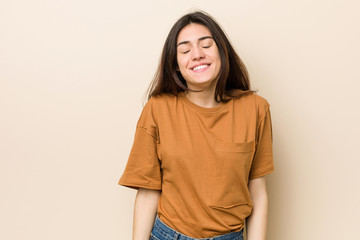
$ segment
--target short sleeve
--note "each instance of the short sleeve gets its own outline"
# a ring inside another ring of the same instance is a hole
[[[265,112],[259,119],[259,125],[257,129],[257,136],[256,147],[254,156],[250,171],[249,178],[250,180],[264,176],[274,171],[273,152],[273,142],[272,125],[270,109],[270,106],[266,101]]]
[[[161,190],[161,166],[157,152],[157,146],[159,142],[158,129],[154,120],[154,113],[152,99],[151,97],[145,105],[142,111],[139,119],[137,123],[135,134],[132,147],[129,156],[125,169],[118,183],[120,185],[136,189],[140,187],[157,190]]]

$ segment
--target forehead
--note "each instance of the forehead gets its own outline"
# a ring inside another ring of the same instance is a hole
[[[184,41],[196,41],[200,38],[206,36],[212,36],[211,32],[210,31],[206,26],[200,24],[194,23],[192,23],[182,28],[178,35],[177,42],[178,43]]]

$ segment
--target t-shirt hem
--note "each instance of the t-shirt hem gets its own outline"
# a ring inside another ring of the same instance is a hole
[[[270,169],[257,174],[250,177],[249,176],[249,180],[251,180],[262,177],[271,173],[274,172],[274,168],[272,168]]]

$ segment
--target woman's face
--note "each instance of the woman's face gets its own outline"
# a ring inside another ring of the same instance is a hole
[[[183,28],[179,33],[177,41],[177,57],[178,69],[187,83],[187,87],[194,90],[207,89],[215,89],[216,83],[220,70],[221,62],[218,48],[208,28],[200,24],[192,23]]]

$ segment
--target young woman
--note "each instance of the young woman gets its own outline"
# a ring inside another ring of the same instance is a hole
[[[269,102],[250,89],[249,77],[244,65],[222,30],[213,18],[204,12],[194,12],[181,17],[173,26],[166,40],[157,73],[148,91],[148,99],[138,120],[133,144],[126,167],[118,184],[138,190],[135,201],[133,225],[133,240],[153,239],[157,240],[174,239],[185,240],[202,239],[225,240],[243,240],[245,221],[248,240],[265,240],[268,206],[265,176],[274,171],[272,148],[272,129]]]

